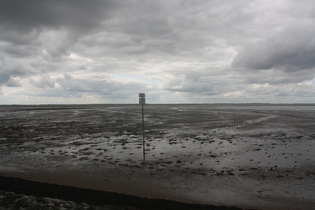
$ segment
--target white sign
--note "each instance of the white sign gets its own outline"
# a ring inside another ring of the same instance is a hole
[[[145,96],[145,93],[139,93],[139,97],[142,98],[146,97]]]
[[[145,93],[139,93],[139,104],[145,104]]]

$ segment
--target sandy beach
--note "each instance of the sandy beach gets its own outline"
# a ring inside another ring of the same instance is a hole
[[[191,203],[257,209],[312,209],[315,205],[315,146],[315,105],[248,105],[218,104],[216,105],[145,105],[145,128],[146,164],[142,164],[142,140],[141,107],[137,105],[89,105],[21,106],[1,106],[0,113],[0,175],[62,185],[127,194],[147,198],[163,199]]]

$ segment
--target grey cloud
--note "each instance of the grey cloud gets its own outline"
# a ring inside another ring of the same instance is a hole
[[[45,58],[54,60],[54,58],[59,59],[61,55],[66,55],[78,40],[82,36],[94,30],[98,29],[102,22],[104,17],[109,14],[116,4],[116,1],[108,0],[110,1],[96,0],[89,1],[81,0],[69,0],[65,1],[61,0],[26,0],[22,1],[16,0],[4,0],[0,2],[0,35],[1,39],[18,46],[24,46],[31,44],[38,47],[37,52],[35,53],[29,52],[28,55],[35,54],[41,53],[44,47],[45,52],[49,54]],[[57,39],[51,40],[48,33],[53,32]],[[9,53],[17,54],[17,50],[9,49],[6,51]],[[58,33],[64,33],[64,37],[57,36]],[[43,34],[49,36],[41,40]],[[27,55],[21,52],[20,56],[25,56]],[[42,41],[41,44],[38,40]]]
[[[165,83],[163,87],[166,90],[170,91],[183,92],[195,94],[206,95],[217,95],[225,92],[228,91],[229,87],[229,82],[228,80],[227,82],[225,77],[221,75],[220,76],[212,75],[208,73],[205,70],[201,71],[191,70],[193,71],[182,72],[176,75],[171,79],[166,82]],[[221,86],[225,83],[226,85],[223,89]]]
[[[123,55],[123,57],[132,56],[164,56],[173,57],[178,55],[183,56],[200,56],[204,48],[214,44],[212,37],[214,35],[213,30],[209,27],[210,23],[214,22],[213,14],[202,13],[205,7],[209,7],[209,11],[215,11],[217,4],[213,6],[205,1],[199,1],[194,3],[183,1],[136,1],[132,2],[128,1],[123,1],[113,14],[112,18],[108,18],[103,21],[102,30],[98,33],[85,37],[81,41],[81,48],[84,43],[86,48],[92,47],[96,48],[100,47],[103,53],[118,56]],[[222,34],[215,33],[215,36],[219,35],[222,36]],[[187,16],[190,17],[188,21]],[[221,28],[224,24],[222,22]]]
[[[78,69],[83,70],[87,70],[88,68],[86,66],[82,65],[78,67]]]
[[[6,86],[11,87],[19,87],[20,85],[19,81],[17,79],[10,77],[5,83]]]
[[[2,51],[7,54],[14,58],[29,57],[33,56],[35,53],[35,56],[38,52],[38,50],[37,46],[29,45],[17,45],[9,43],[2,45]]]
[[[311,102],[313,97],[315,93],[315,90],[311,88],[309,84],[301,84],[297,86],[293,86],[290,84],[281,84],[273,85],[263,84],[265,85],[260,85],[252,87],[247,87],[245,88],[248,93],[253,97],[258,98],[263,102],[267,100],[277,100],[277,97],[291,97],[291,101],[289,102],[293,103],[300,100],[301,96],[309,102]]]
[[[167,7],[173,8],[172,4],[165,1],[123,1],[124,5],[117,10],[114,14],[114,18],[108,20],[105,24],[110,30],[119,31],[123,31],[128,34],[139,35],[142,37],[150,36],[153,37],[160,36],[164,36],[172,31],[171,25],[170,27],[168,19],[171,11],[167,11]]]
[[[31,79],[30,82],[34,84],[35,87],[40,88],[54,88],[55,86],[55,80],[50,77],[50,76],[46,74],[47,75],[41,75],[38,79],[34,80],[36,79]]]
[[[136,91],[144,87],[137,83],[123,83],[116,81],[111,80],[110,78],[104,79],[78,79],[74,78],[68,74],[65,74],[64,77],[60,77],[56,79],[56,83],[59,85],[66,91],[81,93],[88,92],[95,94],[106,95],[110,95],[112,96],[116,94],[119,94],[119,92],[138,92]]]
[[[79,37],[79,35],[72,32],[64,31],[57,31],[52,34],[51,35],[52,32],[48,33],[44,33],[42,42],[43,54],[44,57],[49,60],[61,60],[62,55],[69,55],[71,50],[71,49],[77,41]]]
[[[273,85],[277,85],[287,83],[299,83],[304,81],[311,80],[315,77],[315,69],[309,69],[292,72],[288,73],[283,71],[279,71],[272,69],[271,70],[267,70],[256,72],[246,72],[246,74],[241,74],[238,76],[243,76],[243,80],[244,78],[247,83],[256,84],[263,84],[267,83]]]
[[[186,6],[182,6],[183,1],[140,1],[136,3],[126,3],[125,7],[118,9],[115,13],[115,17],[104,21],[104,29],[107,31],[102,36],[96,37],[96,41],[91,40],[94,45],[101,44],[111,52],[123,53],[125,55],[150,55],[154,56],[159,55],[165,55],[172,56],[183,53],[184,54],[188,54],[193,53],[197,49],[203,48],[207,45],[211,44],[209,35],[204,35],[205,30],[196,28],[200,23],[191,23],[190,28],[184,25],[185,26],[179,24],[185,21],[185,16],[188,15],[195,16],[194,11],[189,9],[198,3],[185,3]],[[199,3],[205,4],[205,2],[201,1]],[[202,9],[201,5],[198,9]],[[184,8],[185,11],[180,11]]]
[[[9,42],[16,46],[26,46],[26,45],[31,43],[35,40],[37,39],[40,34],[41,31],[38,29],[34,28],[24,32],[19,31],[20,28],[15,29],[8,26],[4,22],[4,20],[0,21],[0,31],[1,39]]]
[[[94,27],[100,23],[100,19],[103,15],[104,10],[108,12],[114,5],[114,1],[92,0],[93,1],[77,0],[26,0],[22,1],[18,0],[2,0],[0,3],[0,22],[6,26],[19,30],[27,31],[32,30],[35,28],[46,27],[58,28],[63,26],[66,27],[74,27],[79,30],[81,29]]]
[[[248,94],[256,95],[245,88],[254,84],[268,84],[281,94],[281,88],[299,86],[300,82],[313,79],[315,67],[314,18],[315,5],[312,0],[307,0],[302,4],[293,0],[279,1],[275,4],[265,0],[246,1],[162,0],[30,0],[1,0],[0,5],[0,57],[7,58],[0,60],[0,85],[10,86],[27,85],[33,86],[34,95],[38,94],[61,98],[85,96],[111,98],[117,97],[126,98],[134,92],[142,91],[154,94],[158,104],[158,95],[162,94],[161,100],[167,100],[174,97],[175,103],[178,95],[187,97],[181,99],[189,101],[191,96],[224,99],[224,95],[235,97]],[[262,91],[256,94],[269,95],[273,93]],[[15,89],[21,91],[25,88],[21,86]],[[308,87],[314,88],[314,83]]]
[[[258,70],[275,69],[282,70],[286,72],[293,72],[307,69],[311,69],[315,67],[315,28],[313,24],[305,24],[301,26],[293,26],[284,30],[279,33],[272,36],[267,39],[246,47],[236,56],[231,66],[244,68],[250,70]]]
[[[5,59],[0,59],[0,85],[9,82],[8,85],[12,87],[12,84],[17,84],[16,79],[17,78],[23,78],[37,73],[37,71],[31,66],[27,63],[19,60],[17,59],[3,58]]]

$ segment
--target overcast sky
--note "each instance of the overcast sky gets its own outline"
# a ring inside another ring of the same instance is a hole
[[[298,1],[294,0],[88,0],[0,0],[0,104],[47,104],[70,103],[138,103],[138,92],[145,92],[147,103],[249,103],[253,102],[288,103],[315,103],[315,0]]]

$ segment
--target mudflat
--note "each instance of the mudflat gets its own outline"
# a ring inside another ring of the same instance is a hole
[[[164,199],[189,203],[262,209],[309,209],[315,206],[315,109],[315,105],[221,104],[205,104],[203,105],[145,105],[145,133],[146,163],[142,165],[142,136],[141,107],[137,105],[79,105],[23,106],[0,106],[0,175],[21,178],[30,180],[89,189],[121,193],[147,198]]]

